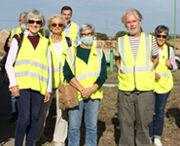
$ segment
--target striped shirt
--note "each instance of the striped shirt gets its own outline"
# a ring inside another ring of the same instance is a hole
[[[137,54],[140,41],[140,37],[135,37],[129,36],[129,38],[132,54],[133,52],[134,59],[136,59]],[[152,47],[151,58],[153,56],[157,56],[159,52],[158,53],[158,48],[154,35],[152,38]],[[118,46],[116,43],[116,47],[115,56],[118,57],[120,56],[118,48]]]

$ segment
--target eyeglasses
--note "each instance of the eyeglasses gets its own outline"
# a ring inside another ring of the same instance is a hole
[[[56,26],[60,27],[63,27],[64,25],[60,23],[56,24],[57,23],[52,23],[51,26],[54,27],[58,27]]]
[[[81,33],[82,36],[90,36],[94,33],[92,32],[88,33]]]
[[[40,20],[35,21],[37,20],[28,20],[29,25],[30,24],[34,24],[35,23],[40,25],[41,23],[42,25],[42,21]]]
[[[156,35],[157,38],[161,38],[161,37],[165,39],[167,38],[167,35]]]

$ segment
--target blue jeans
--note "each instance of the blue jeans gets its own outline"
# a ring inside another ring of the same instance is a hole
[[[15,146],[22,146],[25,134],[26,134],[26,146],[33,146],[33,144],[35,137],[37,126],[37,125],[39,114],[40,109],[44,96],[39,93],[39,92],[33,90],[27,89],[23,89],[25,90],[20,90],[20,96],[21,97],[17,98],[18,116],[15,133]]]
[[[76,107],[68,110],[69,119],[69,123],[68,140],[68,146],[79,146],[80,138],[80,130],[82,118],[83,110],[85,110],[85,120],[86,134],[86,138],[85,140],[86,146],[97,146],[97,127],[98,113],[100,104],[100,100],[98,99],[93,100],[91,99],[87,99],[89,100],[85,100],[79,101],[79,106]]]
[[[155,114],[154,114],[152,123],[150,125],[149,129],[149,133],[150,137],[155,137],[160,138],[162,135],[164,123],[164,111],[168,96],[169,96],[170,92],[170,91],[167,93],[163,94],[159,94],[155,93],[155,105],[154,110]]]

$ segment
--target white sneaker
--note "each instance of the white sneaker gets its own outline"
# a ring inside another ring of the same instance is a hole
[[[149,137],[150,144],[154,143],[153,142],[151,137]]]
[[[154,140],[154,144],[157,146],[162,146],[161,140],[159,138],[155,138]]]

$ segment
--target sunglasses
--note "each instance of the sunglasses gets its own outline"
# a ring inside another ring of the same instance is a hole
[[[90,36],[94,33],[92,32],[88,33],[81,33],[82,36]]]
[[[60,23],[56,24],[57,23],[52,23],[51,26],[54,27],[58,27],[56,26],[60,27],[63,27],[64,25]]]
[[[35,21],[37,20],[28,20],[29,25],[30,24],[34,24],[35,23],[40,25],[41,23],[42,25],[42,21],[40,20]]]
[[[157,38],[161,38],[161,37],[165,39],[167,38],[167,35],[156,35]]]

